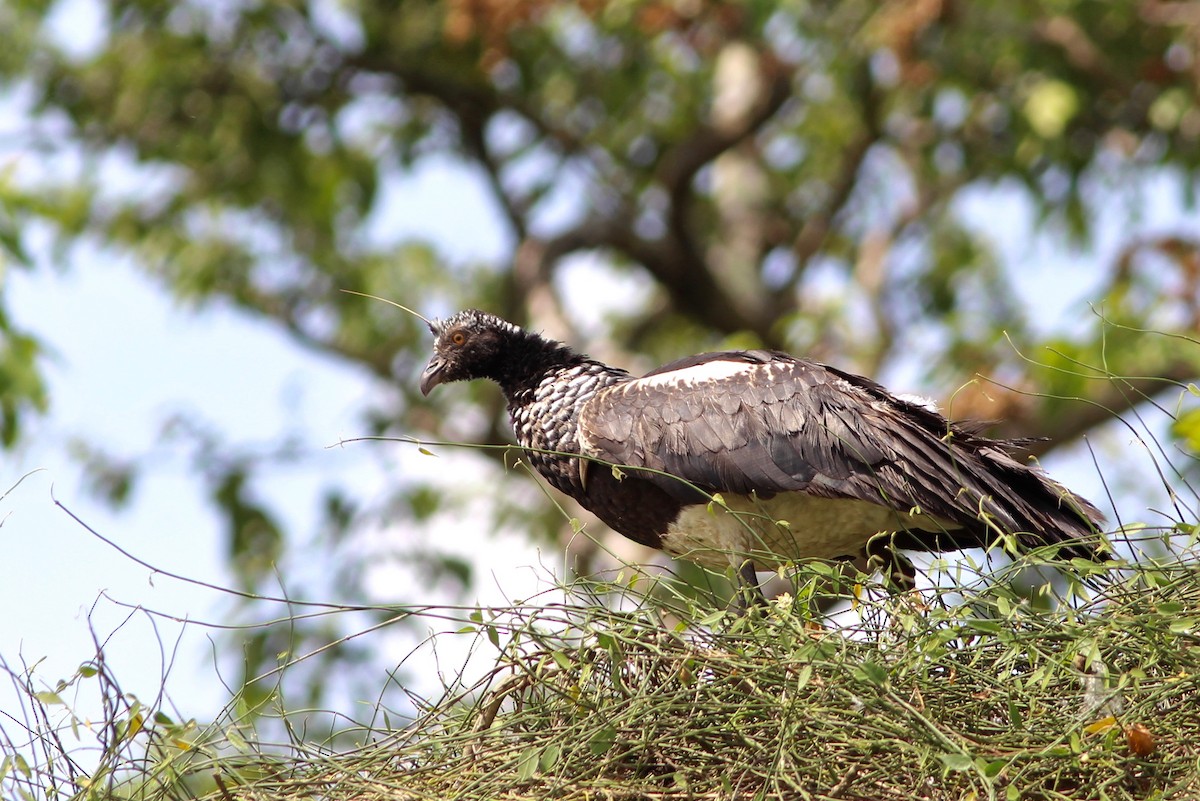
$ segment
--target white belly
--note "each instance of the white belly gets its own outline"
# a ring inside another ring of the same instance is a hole
[[[825,499],[796,493],[785,493],[764,501],[752,496],[726,496],[724,508],[716,503],[686,507],[662,538],[663,551],[719,570],[751,558],[760,569],[772,569],[785,562],[814,558],[825,559],[859,555],[870,538],[879,533],[911,529],[945,531],[955,527],[922,514],[911,515],[862,501]]]

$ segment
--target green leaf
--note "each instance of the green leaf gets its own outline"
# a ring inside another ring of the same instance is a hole
[[[238,730],[233,727],[229,727],[225,733],[226,739],[231,746],[238,751],[244,754],[248,754],[251,750],[247,742]]]
[[[808,684],[812,677],[813,669],[811,664],[805,664],[800,670],[797,675],[796,683],[797,689],[803,689]]]
[[[968,755],[959,753],[943,753],[938,755],[938,759],[942,762],[944,767],[947,772],[963,772],[975,769],[975,763],[972,757]]]
[[[1014,701],[1010,700],[1008,705],[1008,709],[1010,724],[1013,728],[1019,729],[1023,727],[1024,723],[1021,707]]]
[[[597,757],[602,756],[610,750],[616,739],[617,732],[614,726],[607,724],[599,730],[589,739],[588,746],[592,754]]]
[[[29,254],[24,247],[21,236],[18,231],[6,226],[0,229],[0,250],[7,250],[16,261],[23,264],[30,264]],[[4,268],[2,254],[0,254],[0,269]]]
[[[1040,81],[1028,93],[1024,110],[1027,119],[1031,127],[1041,136],[1046,139],[1058,138],[1062,134],[1068,123],[1079,110],[1079,98],[1074,87],[1064,81],[1054,79]]]
[[[964,622],[967,627],[980,632],[991,634],[1000,634],[1005,628],[1001,622],[984,618],[973,618]]]
[[[537,774],[540,757],[539,750],[535,748],[527,748],[522,753],[517,766],[517,776],[520,781],[527,781],[532,778]]]
[[[543,749],[538,764],[539,771],[546,772],[551,771],[558,762],[561,752],[561,747],[555,743],[547,746]]]
[[[50,705],[64,705],[64,702],[58,694],[58,693],[47,691],[35,692],[35,698],[43,704]]]
[[[878,686],[883,686],[887,684],[888,680],[888,673],[886,669],[877,663],[870,661],[865,661],[854,668],[853,673],[856,678],[862,681]]]
[[[126,740],[130,740],[137,736],[142,730],[144,722],[144,717],[139,713],[135,713],[130,715],[129,719],[125,723],[124,731],[121,735],[121,739]]]
[[[1190,450],[1194,453],[1200,453],[1200,407],[1181,413],[1171,425],[1171,435],[1178,439]]]

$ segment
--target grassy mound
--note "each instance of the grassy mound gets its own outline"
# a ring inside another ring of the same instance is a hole
[[[760,616],[691,618],[685,603],[644,602],[634,611],[617,612],[594,603],[481,610],[471,624],[500,650],[494,667],[478,683],[423,704],[417,719],[401,730],[350,729],[321,744],[295,732],[282,744],[265,743],[250,728],[226,720],[207,727],[175,723],[156,710],[114,701],[98,766],[85,772],[44,707],[31,734],[44,759],[16,758],[18,742],[6,735],[5,794],[23,798],[405,799],[664,799],[751,798],[924,799],[1187,798],[1200,796],[1200,571],[1190,566],[1141,567],[1108,586],[1102,596],[1050,608],[999,583],[971,595],[958,590],[895,598],[865,596],[837,614],[838,626],[821,625],[815,589],[830,578],[820,565],[798,572],[795,593],[777,599]]]

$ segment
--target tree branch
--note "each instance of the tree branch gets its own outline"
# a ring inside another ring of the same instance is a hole
[[[481,166],[493,195],[502,210],[515,238],[519,241],[525,239],[528,233],[525,204],[510,195],[503,184],[501,174],[502,165],[496,161],[486,140],[486,126],[491,117],[481,113],[478,108],[468,105],[459,105],[453,108],[458,119],[464,147],[467,151]]]
[[[585,151],[584,143],[564,129],[551,124],[522,96],[500,90],[480,75],[478,80],[468,81],[451,76],[445,70],[367,51],[362,53],[347,55],[342,65],[353,70],[389,76],[402,84],[407,94],[431,97],[450,109],[472,108],[487,119],[504,109],[513,112],[530,124],[544,140],[551,143],[565,156]]]
[[[668,234],[656,243],[624,241],[621,248],[645,266],[666,290],[679,310],[726,333],[742,330],[752,330],[765,342],[776,345],[772,331],[774,319],[758,310],[746,313],[729,303],[698,244],[694,229],[695,176],[704,167],[760,130],[779,110],[790,95],[790,73],[774,60],[764,57],[759,60],[765,89],[743,117],[729,125],[702,124],[693,134],[666,153],[659,163],[655,179],[667,192],[668,206],[665,219]]]
[[[1036,37],[1061,49],[1068,62],[1078,70],[1105,84],[1127,88],[1130,83],[1109,68],[1103,53],[1076,21],[1064,15],[1057,15],[1034,23],[1033,30]]]
[[[880,139],[879,100],[868,71],[868,66],[864,63],[860,68],[858,79],[864,130],[844,151],[836,174],[830,185],[830,191],[820,211],[806,220],[791,247],[798,266],[791,283],[793,287],[803,274],[806,266],[824,247],[835,218],[843,209],[849,200],[857,183],[859,172],[872,146]]]
[[[985,379],[991,386],[1003,389],[1003,396],[992,399],[1003,418],[996,423],[994,435],[1006,439],[1031,438],[1035,440],[1024,450],[1036,456],[1041,456],[1057,448],[1071,443],[1101,425],[1121,417],[1137,406],[1149,402],[1171,388],[1177,388],[1200,376],[1200,365],[1182,360],[1167,365],[1153,375],[1128,378],[1114,377],[1097,385],[1096,391],[1071,403],[1069,415],[1048,407],[1062,405],[1064,400],[1017,389]],[[966,404],[969,409],[982,407],[967,397]]]

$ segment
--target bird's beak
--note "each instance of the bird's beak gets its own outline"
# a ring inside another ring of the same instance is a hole
[[[446,365],[443,359],[435,355],[430,361],[421,375],[419,383],[419,388],[422,394],[427,396],[434,387],[443,382],[444,378],[442,373]]]

